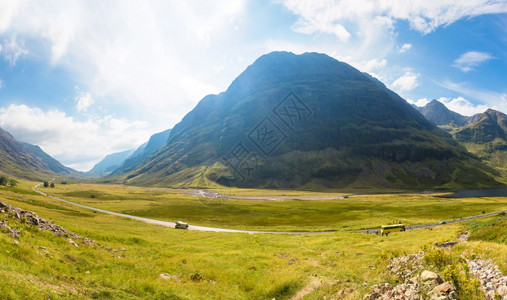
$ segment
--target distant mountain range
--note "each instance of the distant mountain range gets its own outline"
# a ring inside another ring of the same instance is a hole
[[[125,161],[128,157],[134,153],[135,149],[130,149],[125,151],[109,154],[105,157],[90,170],[86,172],[87,176],[94,177],[101,177],[106,176],[112,173],[116,169],[120,167]]]
[[[452,134],[453,138],[470,152],[476,155],[483,161],[505,174],[507,174],[507,117],[504,113],[491,109],[470,117],[463,116],[446,108],[445,105],[435,100],[433,100],[425,106],[420,109],[421,113],[429,120],[435,124],[440,126],[447,131]]]
[[[14,139],[12,135],[0,128],[0,173],[4,173],[5,175],[34,180],[50,180],[52,176],[59,175],[67,177],[83,177],[82,173],[64,166],[46,153],[38,146],[20,142]]]
[[[151,136],[148,142],[144,143],[136,149],[132,149],[120,152],[114,153],[108,155],[93,167],[90,171],[86,172],[86,175],[92,177],[102,177],[118,173],[126,172],[132,166],[142,162],[152,153],[164,146],[172,129],[169,129],[162,132],[157,133]]]
[[[419,112],[378,80],[324,54],[308,53],[297,55],[286,52],[273,52],[259,58],[231,83],[228,89],[220,94],[207,96],[174,127],[166,144],[143,161],[113,175],[116,179],[129,184],[184,187],[189,186],[206,186],[214,182],[236,186],[285,188],[294,187],[310,188],[321,187],[333,187],[434,188],[489,187],[501,185],[494,178],[497,174],[458,144],[449,135],[422,116]]]

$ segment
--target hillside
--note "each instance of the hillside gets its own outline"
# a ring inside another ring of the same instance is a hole
[[[3,173],[21,178],[32,179],[36,179],[38,180],[59,174],[65,176],[76,176],[80,173],[67,167],[65,167],[44,152],[37,146],[18,142],[7,132],[0,128],[0,173]]]
[[[436,125],[448,125],[452,127],[460,126],[464,126],[467,122],[468,118],[450,110],[442,103],[434,99],[430,102],[420,109],[420,112],[431,122]]]
[[[73,169],[65,166],[55,159],[43,151],[39,146],[33,145],[26,143],[21,143],[26,150],[34,157],[38,159],[41,162],[45,169],[47,169],[53,172],[64,176],[77,177],[83,176],[84,174]]]
[[[456,130],[453,134],[454,138],[471,152],[475,154],[492,166],[507,172],[507,116],[501,112],[489,108],[486,112],[474,115],[470,119],[467,125]]]
[[[491,171],[452,140],[450,136],[428,121],[403,99],[372,77],[364,74],[349,65],[323,54],[307,53],[300,55],[284,52],[273,52],[259,58],[231,83],[226,92],[207,96],[174,127],[166,145],[133,171],[121,178],[125,183],[147,185],[204,186],[210,181],[240,186],[263,187],[338,187],[361,188],[367,187],[394,188],[431,188],[486,187],[499,185],[490,175]]]
[[[112,173],[116,169],[122,165],[128,157],[134,153],[135,149],[131,149],[125,151],[109,154],[105,157],[90,170],[86,174],[93,177],[100,177],[108,175]]]
[[[131,168],[137,164],[141,163],[151,154],[158,150],[165,145],[171,133],[171,129],[169,129],[155,134],[150,137],[149,141],[142,145],[133,153],[117,168],[111,174],[116,174],[125,173],[131,170]]]

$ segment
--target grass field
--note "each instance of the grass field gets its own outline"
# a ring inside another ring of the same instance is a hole
[[[253,235],[176,230],[82,209],[31,192],[32,182],[22,182],[15,190],[7,188],[0,188],[0,200],[21,208],[32,211],[84,237],[90,238],[101,244],[119,250],[112,251],[78,242],[80,248],[75,248],[64,238],[32,228],[1,213],[0,218],[22,232],[17,246],[8,234],[0,233],[0,298],[11,299],[43,298],[60,299],[75,298],[128,299],[288,299],[312,281],[322,282],[322,286],[305,297],[305,299],[321,299],[324,295],[337,298],[359,299],[368,291],[370,286],[385,281],[376,263],[382,252],[415,253],[424,245],[455,239],[463,225],[456,224],[392,234],[388,237],[362,234],[345,230],[377,224],[399,218],[412,223],[441,219],[447,214],[474,214],[506,208],[507,200],[502,198],[455,200],[434,198],[429,196],[376,196],[352,197],[343,201],[262,201],[214,200],[183,196],[176,192],[117,186],[93,185],[61,185],[44,191],[69,200],[118,211],[132,211],[163,219],[179,218],[203,221],[199,225],[223,226],[229,228],[302,229],[316,230],[327,229],[343,229],[334,233],[305,236],[258,234]],[[475,251],[498,261],[506,258],[499,253],[507,253],[507,245],[491,241],[478,241],[462,248],[467,251]],[[316,224],[304,219],[320,217]],[[162,273],[173,275],[168,279],[159,278]],[[256,215],[261,215],[254,221],[248,220]],[[238,210],[245,213],[235,217]],[[489,227],[485,224],[479,231]],[[284,218],[293,218],[284,223]]]
[[[484,212],[492,212],[507,209],[507,200],[500,198],[471,198],[453,199],[436,197],[431,195],[403,194],[371,195],[351,196],[345,199],[312,201],[288,200],[253,200],[213,199],[182,195],[189,190],[149,189],[115,185],[67,184],[41,190],[61,198],[98,208],[139,216],[169,221],[183,220],[195,225],[241,229],[251,229],[271,231],[311,231],[350,230],[376,228],[383,224],[401,221],[407,225],[411,225],[435,222],[480,214]],[[231,194],[240,195],[308,197],[315,196],[336,196],[341,195],[334,193],[329,194],[310,192],[270,190],[261,190],[255,195],[252,190],[233,189],[228,192]]]

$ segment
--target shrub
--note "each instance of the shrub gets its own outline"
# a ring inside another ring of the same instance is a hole
[[[443,270],[446,266],[458,263],[462,261],[463,259],[445,251],[443,249],[439,249],[432,247],[423,247],[422,250],[426,252],[423,257],[423,263],[426,265],[435,267],[439,270]]]
[[[201,281],[204,279],[204,275],[201,273],[197,271],[197,272],[192,273],[190,276],[190,278],[191,280],[196,282]]]

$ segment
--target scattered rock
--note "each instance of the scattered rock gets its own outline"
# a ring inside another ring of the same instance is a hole
[[[13,228],[11,228],[9,234],[10,232],[10,236],[13,238],[19,239],[19,235],[20,233],[17,229]]]
[[[13,242],[14,245],[19,245],[19,241],[15,240]]]
[[[67,238],[67,240],[69,243],[77,248],[79,247],[71,238]]]
[[[10,230],[10,227],[8,225],[6,220],[4,220],[0,222],[0,229],[6,229]]]
[[[0,213],[6,213],[8,216],[19,219],[26,223],[28,225],[35,226],[44,231],[49,231],[58,236],[62,236],[69,237],[75,240],[80,240],[87,245],[94,245],[111,251],[112,248],[103,246],[90,239],[82,237],[65,229],[62,227],[40,217],[36,214],[32,212],[23,210],[6,203],[0,202]],[[16,230],[14,231],[8,226],[7,221],[4,220],[0,222],[0,229],[4,229],[7,228],[10,232],[11,236],[15,238],[19,238],[19,231]],[[71,244],[78,247],[74,240]],[[122,248],[122,252],[127,249]]]
[[[166,280],[173,280],[179,282],[180,282],[180,279],[175,275],[171,275],[167,273],[161,273],[159,276],[159,278]]]
[[[495,264],[487,260],[478,260],[468,260],[467,263],[470,269],[470,273],[478,279],[482,289],[487,299],[503,299],[507,299],[507,276],[504,275]]]
[[[441,248],[445,248],[449,249],[455,245],[459,243],[459,241],[447,241],[449,242],[444,242],[435,244],[435,246]]]

